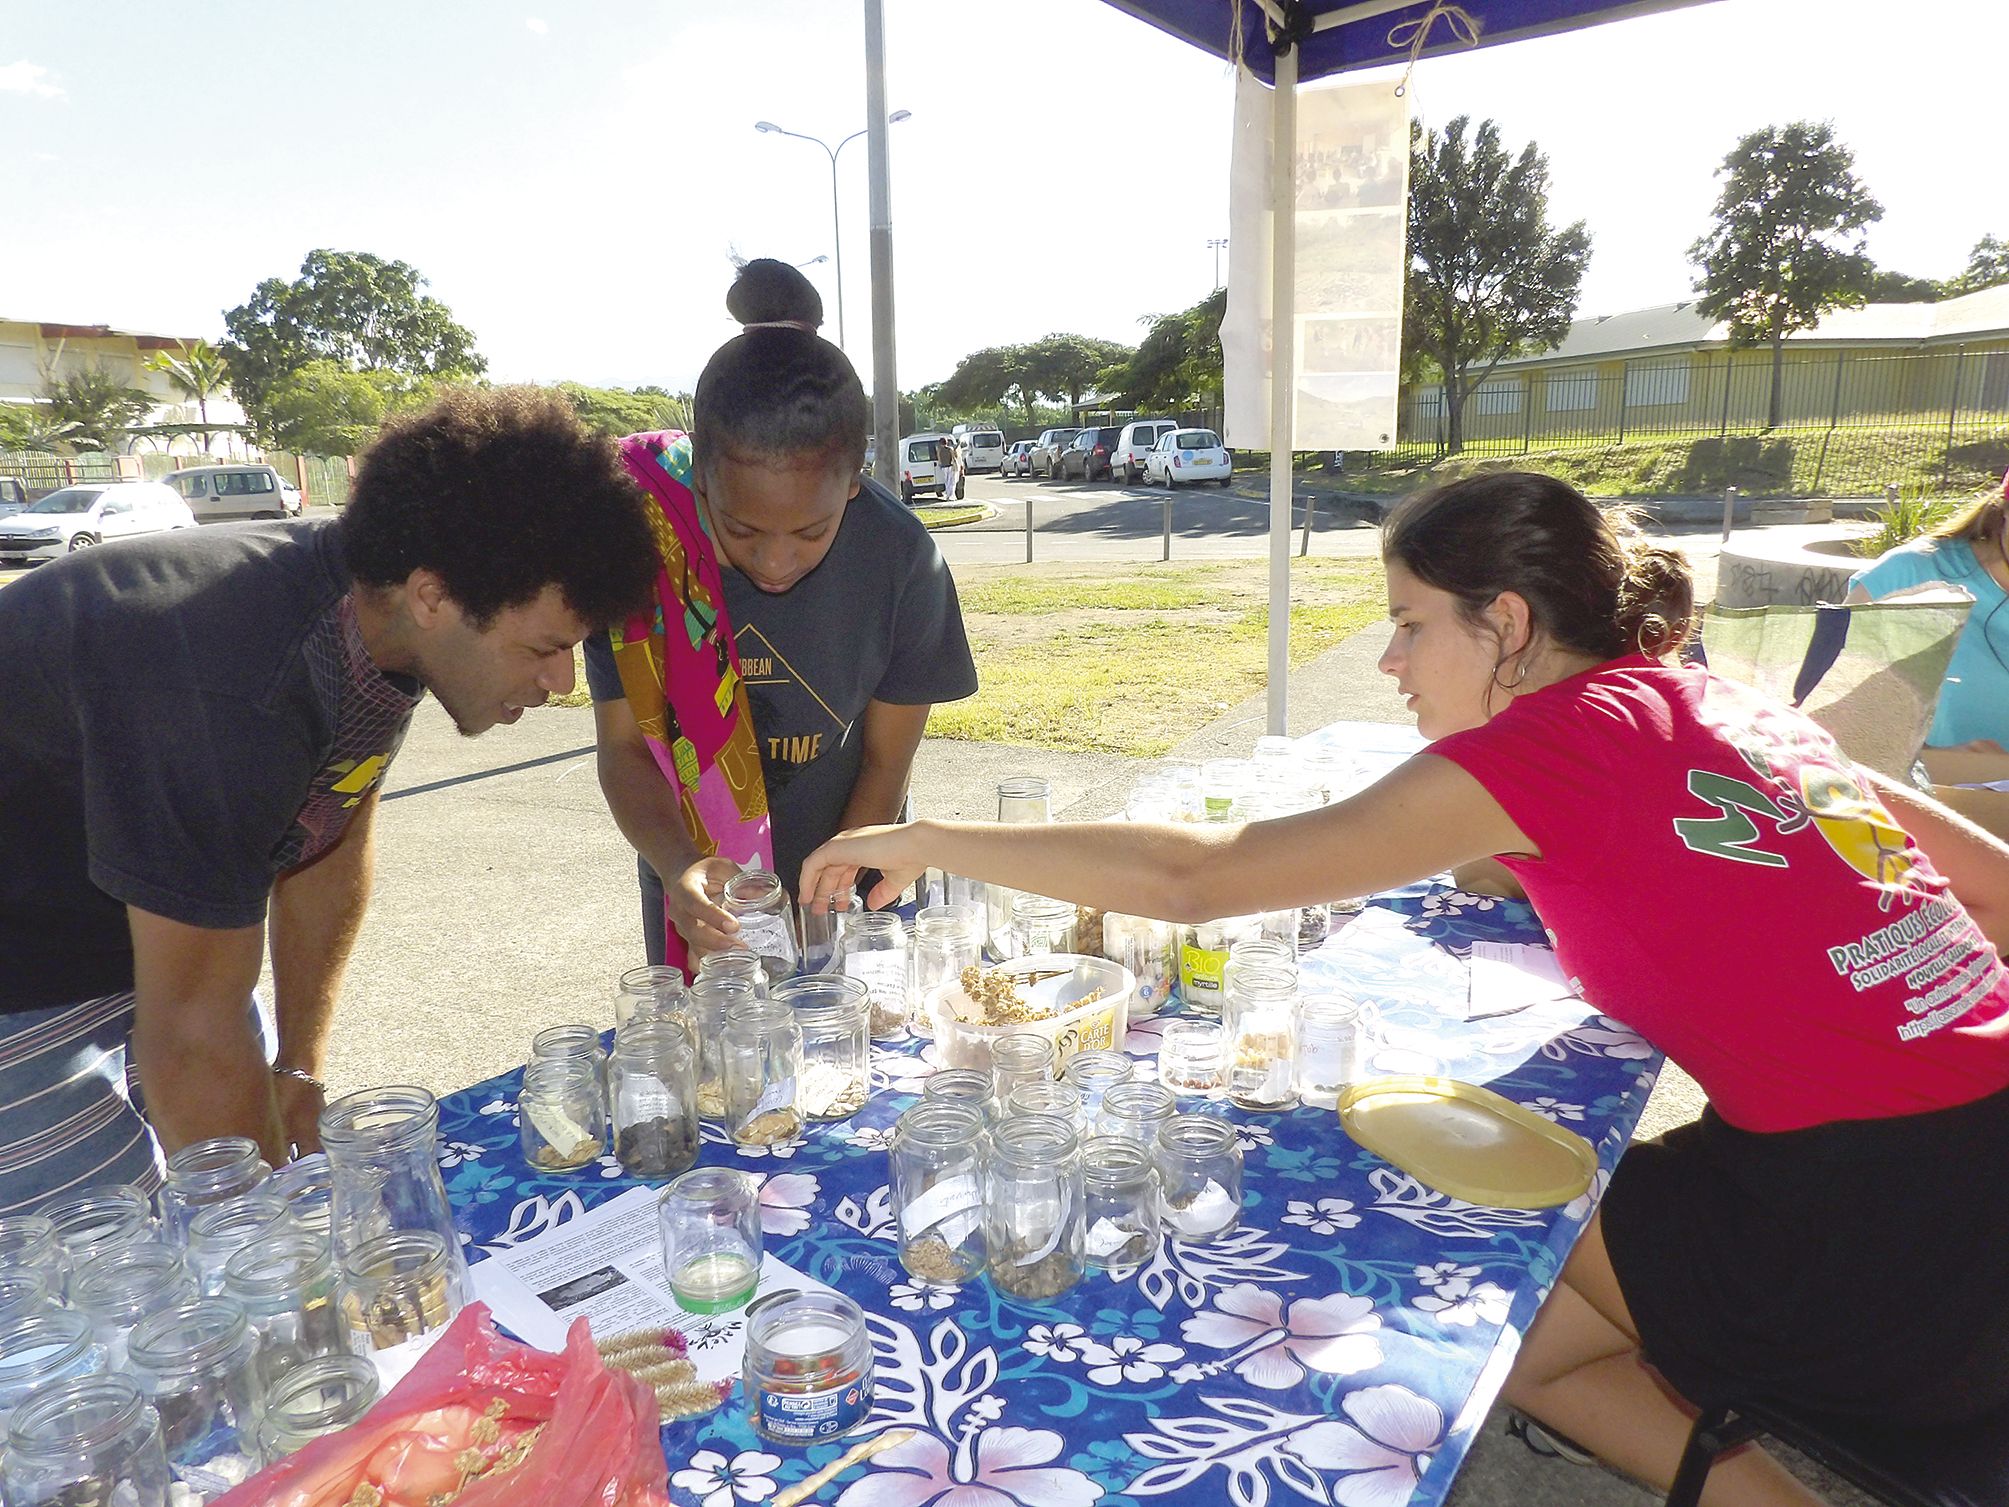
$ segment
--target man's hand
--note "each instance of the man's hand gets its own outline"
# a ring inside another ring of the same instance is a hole
[[[717,904],[727,882],[740,871],[739,866],[727,858],[712,856],[689,865],[664,886],[668,916],[688,948],[693,965],[705,954],[727,950],[738,944],[739,923]]]
[[[296,1156],[304,1156],[320,1151],[319,1120],[326,1103],[326,1095],[322,1089],[294,1077],[275,1074],[274,1087],[282,1128],[289,1139]]]

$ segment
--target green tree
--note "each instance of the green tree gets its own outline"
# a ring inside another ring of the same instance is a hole
[[[961,412],[1015,404],[1023,410],[1028,424],[1039,393],[1031,380],[1026,357],[1028,346],[1012,345],[981,349],[963,358],[951,376],[927,392],[928,398],[946,411]]]
[[[45,403],[26,404],[0,403],[0,452],[19,451],[42,453],[58,453],[70,442],[77,430],[74,422],[53,420]]]
[[[1448,449],[1461,450],[1463,406],[1503,358],[1557,346],[1568,332],[1590,255],[1590,237],[1583,220],[1557,230],[1548,223],[1548,161],[1531,141],[1515,157],[1501,143],[1498,122],[1486,119],[1468,139],[1469,117],[1460,115],[1439,134],[1412,123],[1403,365],[1412,371],[1427,359],[1441,371],[1446,401]]]
[[[556,384],[588,429],[616,438],[630,434],[669,429],[688,430],[690,426],[690,404],[688,396],[674,395],[659,387],[650,386],[634,389],[593,387],[569,381]]]
[[[1990,234],[1982,237],[1971,250],[1965,270],[1945,285],[1947,296],[1956,296],[2009,283],[2009,242]]]
[[[1101,386],[1121,393],[1127,404],[1141,411],[1148,408],[1171,409],[1215,398],[1224,390],[1224,358],[1218,333],[1226,310],[1226,290],[1220,288],[1184,311],[1148,318],[1150,328],[1136,351],[1101,374]]]
[[[155,406],[155,399],[144,391],[128,384],[99,366],[82,367],[60,378],[47,378],[42,391],[48,425],[63,432],[60,442],[75,450],[113,450]]]
[[[1071,406],[1079,403],[1082,393],[1090,388],[1102,372],[1131,356],[1132,349],[1117,342],[1074,334],[1058,333],[1049,335],[1023,348],[1024,375],[1021,382],[1056,402],[1064,397]]]
[[[341,456],[354,455],[368,443],[387,416],[429,400],[434,386],[430,381],[387,371],[353,371],[329,357],[310,362],[278,379],[268,390],[265,404],[267,433],[273,446],[298,454]]]
[[[1882,217],[1882,208],[1855,176],[1851,151],[1835,139],[1831,124],[1802,121],[1760,129],[1744,136],[1722,162],[1714,227],[1690,247],[1690,258],[1700,267],[1698,311],[1728,323],[1732,345],[1769,344],[1773,357],[1767,428],[1776,428],[1783,418],[1783,343],[1792,333],[1812,327],[1829,309],[1860,305],[1866,298],[1875,270],[1864,250],[1867,227]]]
[[[308,253],[297,280],[265,279],[248,301],[223,315],[229,338],[223,348],[237,399],[260,436],[276,442],[271,396],[282,381],[316,361],[329,361],[349,372],[386,373],[409,381],[472,379],[487,369],[470,332],[454,320],[446,304],[421,292],[427,282],[411,265],[370,255],[321,249]],[[326,386],[318,376],[311,385]]]
[[[181,344],[177,352],[158,351],[146,363],[146,368],[162,376],[178,397],[197,406],[204,451],[210,451],[213,432],[209,427],[207,404],[210,399],[221,395],[229,389],[229,370],[221,352],[204,340],[199,339],[190,344]]]
[[[1936,302],[1945,296],[1945,286],[1934,279],[1916,277],[1885,269],[1875,269],[1865,289],[1867,302],[1875,304],[1917,302]]]

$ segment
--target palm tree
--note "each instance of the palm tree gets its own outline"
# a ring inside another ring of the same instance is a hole
[[[213,433],[208,426],[206,405],[209,398],[227,391],[229,378],[228,368],[221,352],[204,340],[198,339],[191,344],[181,344],[178,356],[162,350],[148,360],[145,368],[162,376],[179,397],[197,405],[205,453],[210,452]]]

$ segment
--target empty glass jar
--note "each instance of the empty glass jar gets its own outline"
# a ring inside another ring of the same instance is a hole
[[[125,1375],[89,1375],[48,1385],[14,1412],[8,1422],[7,1449],[0,1457],[0,1483],[10,1507],[166,1507],[170,1477],[157,1419],[134,1380]]]
[[[792,1010],[801,1034],[802,1069],[795,1096],[796,1108],[811,1121],[844,1121],[863,1107],[869,1091],[870,1063],[869,1025],[872,1002],[865,983],[854,977],[827,974],[808,975],[773,986],[770,999]]]
[[[375,1365],[365,1357],[345,1352],[320,1356],[303,1363],[274,1383],[268,1393],[259,1432],[260,1447],[268,1462],[276,1462],[320,1437],[337,1432],[359,1421],[379,1396],[379,1379]]]
[[[1084,1130],[1093,1123],[1100,1111],[1104,1096],[1110,1088],[1130,1081],[1134,1075],[1134,1063],[1125,1053],[1113,1050],[1093,1050],[1077,1054],[1068,1061],[1064,1070],[1064,1080],[1075,1087],[1080,1095],[1079,1118]]]
[[[44,1215],[18,1214],[0,1217],[0,1270],[23,1268],[39,1269],[49,1274],[54,1292],[61,1296],[68,1269],[67,1261],[54,1221]]]
[[[756,957],[771,984],[791,977],[799,970],[800,950],[794,927],[794,908],[778,875],[758,868],[744,870],[727,881],[721,901],[722,908],[739,922],[738,944]]]
[[[239,1249],[227,1260],[223,1291],[240,1305],[259,1341],[258,1366],[261,1383],[267,1387],[315,1357],[348,1352],[348,1338],[340,1313],[336,1269],[325,1240],[292,1230],[264,1236]]]
[[[691,1313],[719,1313],[743,1307],[755,1294],[762,1262],[763,1235],[757,1181],[747,1173],[720,1166],[689,1170],[670,1183],[658,1200],[658,1230],[666,1277],[679,1303]]]
[[[924,1101],[966,1104],[977,1111],[986,1126],[995,1118],[997,1107],[993,1101],[991,1076],[980,1071],[969,1069],[942,1069],[929,1076],[923,1091]]]
[[[188,1226],[187,1266],[203,1294],[210,1297],[222,1291],[226,1263],[234,1252],[254,1239],[292,1225],[286,1203],[268,1191],[268,1184],[235,1199],[198,1210]]]
[[[57,1305],[62,1297],[55,1283],[59,1273],[49,1268],[25,1267],[0,1267],[0,1322],[9,1319]]]
[[[1321,1108],[1336,1108],[1341,1095],[1357,1078],[1360,1058],[1361,1006],[1351,997],[1327,990],[1302,995],[1299,1006],[1297,1085],[1303,1102]]]
[[[1237,971],[1228,990],[1224,1023],[1227,1030],[1226,1090],[1229,1099],[1237,1108],[1258,1112],[1277,1112],[1297,1105],[1297,1022],[1298,995],[1296,970],[1244,967]]]
[[[1126,1081],[1112,1086],[1103,1095],[1098,1111],[1091,1122],[1092,1131],[1099,1136],[1113,1136],[1137,1142],[1149,1150],[1155,1147],[1158,1127],[1177,1112],[1175,1094],[1160,1082]]]
[[[1180,927],[1172,923],[1111,912],[1104,915],[1102,955],[1129,970],[1137,985],[1128,1011],[1131,1023],[1150,1017],[1168,1006],[1178,985]]]
[[[301,1229],[328,1241],[331,1233],[333,1186],[332,1174],[326,1154],[317,1152],[295,1160],[276,1170],[261,1192],[269,1192],[285,1201],[290,1217]]]
[[[1222,968],[1222,983],[1224,992],[1231,987],[1237,972],[1247,968],[1282,969],[1295,975],[1299,966],[1294,946],[1270,937],[1258,936],[1235,941]]]
[[[761,995],[750,980],[717,974],[705,975],[702,971],[689,990],[688,1000],[697,1039],[697,1109],[701,1118],[719,1120],[725,1117],[724,1070],[724,1032],[727,1013],[734,1005],[751,1002]],[[711,955],[747,959],[751,955],[738,953]],[[757,975],[759,971],[756,962],[749,971]]]
[[[758,1000],[736,1004],[727,1011],[722,1044],[726,1128],[743,1145],[771,1145],[797,1138],[803,1125],[797,1094],[803,1069],[803,1033],[793,1008],[780,1001]]]
[[[466,1265],[437,1160],[438,1104],[430,1093],[415,1086],[386,1086],[356,1092],[333,1101],[323,1112],[319,1128],[333,1179],[332,1243],[343,1274],[379,1284],[419,1261],[413,1245],[385,1246],[390,1237],[410,1233],[430,1236],[420,1244],[437,1254],[441,1268],[425,1275],[423,1301],[414,1306],[429,1322],[436,1307],[445,1307],[444,1322],[460,1311],[468,1289]],[[359,1265],[366,1250],[373,1252],[370,1264]]]
[[[263,1183],[271,1171],[252,1140],[242,1137],[217,1137],[191,1143],[167,1158],[166,1179],[159,1196],[164,1235],[176,1244],[185,1243],[189,1221],[197,1209],[231,1199]]]
[[[1081,1093],[1073,1084],[1058,1080],[1041,1080],[1022,1084],[1013,1089],[1003,1108],[1003,1116],[1044,1115],[1060,1118],[1072,1125],[1078,1125],[1081,1115]]]
[[[1160,1188],[1160,1214],[1165,1232],[1186,1241],[1200,1243],[1218,1239],[1236,1228],[1241,1210],[1243,1161],[1239,1140],[1231,1123],[1206,1116],[1183,1113],[1163,1123],[1159,1130],[1156,1159]]]
[[[1008,824],[1044,823],[1051,820],[1050,789],[1047,779],[1020,775],[1003,781],[998,784],[998,822]],[[1002,959],[1023,953],[1009,951],[1008,928],[1012,918],[1013,899],[1017,892],[1003,886],[989,885],[986,889],[986,926],[993,954]]]
[[[527,1065],[518,1097],[520,1147],[525,1162],[533,1171],[557,1173],[576,1171],[593,1164],[605,1150],[606,1106],[597,1065],[588,1057],[536,1058]],[[670,1028],[681,1034],[681,1026],[671,1021]]]
[[[933,1037],[934,1025],[929,1000],[934,991],[958,983],[965,969],[980,964],[984,929],[982,909],[956,904],[924,907],[917,913],[909,959],[908,993],[910,1029],[918,1036]]]
[[[895,1127],[890,1150],[892,1206],[899,1231],[899,1260],[910,1274],[925,1281],[957,1284],[979,1275],[986,1265],[984,1169],[985,1123],[974,1103],[926,1098],[903,1114]]]
[[[609,1073],[616,1158],[630,1177],[665,1180],[688,1169],[696,1160],[699,1142],[696,1057],[681,1020],[635,1020],[617,1032]]]
[[[85,1262],[110,1248],[153,1237],[155,1230],[152,1205],[146,1194],[129,1185],[110,1185],[64,1196],[43,1205],[39,1212],[54,1225],[71,1276]]]
[[[1076,1286],[1084,1272],[1081,1147],[1072,1120],[1046,1114],[1022,1114],[1007,1118],[993,1130],[985,1183],[985,1233],[991,1279],[999,1291],[1034,1302],[1054,1298]]]
[[[602,1044],[600,1033],[590,1025],[573,1023],[552,1026],[540,1030],[533,1035],[526,1068],[544,1062],[572,1062],[590,1066],[598,1083],[604,1085],[607,1054]]]
[[[1087,1264],[1100,1268],[1132,1267],[1151,1260],[1160,1245],[1160,1222],[1154,1151],[1130,1138],[1097,1135],[1083,1143],[1084,1214],[1083,1248]]]
[[[341,1258],[342,1310],[351,1348],[361,1353],[387,1350],[446,1327],[464,1304],[467,1279],[456,1237],[451,1246],[436,1230],[408,1228],[379,1236],[356,1246]]]
[[[229,1298],[213,1297],[153,1314],[139,1324],[130,1337],[128,1354],[133,1376],[156,1412],[169,1469],[204,1502],[247,1480],[262,1464],[255,1429],[262,1391],[255,1365],[257,1340],[240,1306]]]
[[[699,982],[709,979],[727,980],[747,984],[758,997],[764,998],[770,981],[757,956],[741,947],[705,955],[700,961],[695,978]]]
[[[194,1300],[199,1294],[180,1249],[154,1241],[139,1241],[104,1252],[78,1268],[69,1288],[72,1305],[91,1320],[94,1342],[103,1350],[106,1370],[124,1369],[128,1337],[140,1320],[156,1312]]]
[[[1023,1084],[1053,1081],[1056,1063],[1056,1051],[1053,1041],[1042,1033],[1028,1031],[1014,1031],[995,1037],[992,1044],[992,1097],[1002,1111],[1014,1090]]]
[[[1013,957],[1076,953],[1077,907],[1071,902],[1016,891],[1011,898],[1008,924],[1003,941],[1005,956]],[[1000,934],[993,930],[994,943]]]
[[[28,1397],[47,1384],[104,1370],[104,1352],[95,1340],[90,1316],[73,1309],[47,1308],[0,1321],[0,1425]]]
[[[852,920],[864,913],[863,902],[854,891],[845,891],[841,898],[831,896],[822,906],[806,905],[799,907],[802,972],[835,971],[841,937]]]
[[[1221,1021],[1204,1017],[1178,1017],[1165,1022],[1160,1035],[1159,1081],[1179,1096],[1212,1097],[1222,1089],[1227,1036]]]
[[[835,971],[864,985],[870,1000],[870,1036],[881,1039],[898,1036],[906,1029],[908,1018],[907,974],[908,968],[908,941],[900,918],[890,911],[860,913],[846,919],[837,942]]]
[[[669,1018],[678,1013],[684,1003],[685,985],[682,971],[673,967],[650,965],[627,970],[620,978],[615,1002],[615,1024],[617,1030],[639,1015],[650,1018]]]

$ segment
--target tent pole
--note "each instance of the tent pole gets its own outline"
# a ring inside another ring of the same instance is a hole
[[[1276,57],[1271,140],[1272,210],[1271,467],[1270,489],[1267,731],[1272,735],[1286,734],[1289,661],[1290,546],[1292,533],[1294,378],[1295,189],[1294,160],[1298,53],[1294,44],[1281,49]]]

